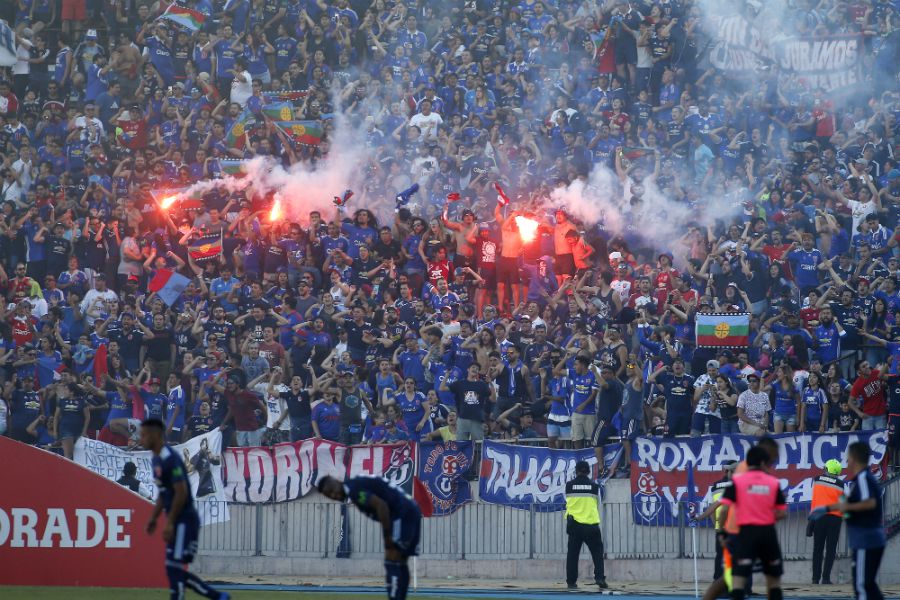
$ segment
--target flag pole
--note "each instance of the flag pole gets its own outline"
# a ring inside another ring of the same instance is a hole
[[[694,570],[694,584],[695,598],[699,598],[699,588],[698,567],[696,547],[697,547],[697,527],[691,528],[692,536],[693,572]]]

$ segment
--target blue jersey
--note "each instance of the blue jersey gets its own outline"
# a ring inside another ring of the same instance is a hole
[[[816,351],[817,356],[823,364],[835,361],[839,358],[841,353],[840,340],[846,332],[839,334],[836,326],[832,323],[830,326],[820,325],[815,329],[815,338],[818,345]]]
[[[139,393],[143,400],[146,418],[150,418],[162,420],[165,407],[167,403],[167,397],[159,393],[154,394],[148,390],[140,389]]]
[[[371,227],[361,227],[351,223],[343,223],[341,227],[341,232],[347,235],[347,238],[350,244],[350,248],[347,253],[351,258],[356,259],[359,257],[359,247],[365,245],[371,249],[373,243],[377,236],[376,230]]]
[[[426,400],[425,396],[420,392],[415,392],[411,400],[404,391],[393,395],[395,401],[402,412],[403,420],[412,439],[419,439],[421,433],[429,433],[431,429],[427,424],[422,428],[421,432],[415,430],[425,415],[424,404]]]
[[[168,514],[171,509],[174,496],[174,485],[180,482],[184,482],[187,492],[187,497],[176,522],[188,521],[190,519],[196,520],[198,518],[194,504],[194,500],[186,468],[178,452],[166,444],[161,450],[159,454],[153,457],[152,462],[155,482],[159,491],[159,495],[162,500],[164,510]]]
[[[426,382],[425,373],[425,369],[422,363],[427,354],[424,350],[418,349],[411,352],[407,350],[400,352],[398,359],[404,379],[408,377],[415,379],[417,389],[423,389]]]
[[[185,394],[182,386],[177,386],[168,393],[166,400],[166,425],[175,429],[179,429],[183,428],[185,420]]]
[[[570,383],[566,376],[552,377],[548,383],[547,390],[549,395],[556,398],[562,398],[562,401],[555,400],[551,403],[548,420],[557,423],[566,423],[570,421],[570,416],[572,411]]]
[[[775,382],[771,385],[775,395],[774,409],[775,413],[787,416],[796,414],[796,403],[794,397],[794,390],[792,384],[785,388],[778,382]]]
[[[133,411],[131,403],[126,396],[124,396],[118,392],[106,392],[106,401],[109,406],[109,412],[107,418],[106,425],[108,426],[111,421],[115,419],[129,419],[133,417]]]
[[[797,285],[801,289],[818,286],[818,266],[823,260],[822,254],[815,248],[809,251],[799,248],[788,253],[787,257],[791,264]]]
[[[590,402],[587,406],[580,410],[578,410],[579,405],[586,401],[590,397],[592,392],[598,390],[598,386],[595,376],[591,371],[586,371],[583,375],[578,375],[573,368],[569,373],[569,379],[571,383],[571,390],[572,398],[571,402],[573,413],[591,415],[596,414],[596,402]]]
[[[820,421],[822,414],[822,408],[828,401],[825,392],[822,388],[814,389],[810,387],[806,387],[803,392],[801,402],[806,406],[806,413],[805,417],[807,422],[816,422]]]
[[[155,36],[150,36],[145,39],[145,51],[149,55],[150,61],[163,79],[166,85],[173,85],[175,78],[175,73],[171,50],[159,39]]]
[[[847,497],[847,503],[858,503],[873,498],[876,502],[876,507],[870,510],[852,512],[845,515],[849,548],[854,549],[883,548],[886,542],[883,518],[883,498],[879,484],[876,478],[869,469],[865,469],[848,482],[849,490]]]
[[[379,521],[376,510],[370,505],[370,497],[376,497],[383,501],[389,508],[391,521],[411,517],[415,518],[421,516],[418,507],[413,500],[401,490],[393,487],[383,480],[375,477],[360,476],[345,481],[343,487],[347,500],[372,520]]]

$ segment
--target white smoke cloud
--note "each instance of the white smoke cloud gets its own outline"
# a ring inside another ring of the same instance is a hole
[[[338,112],[335,112],[335,128],[329,134],[329,148],[327,156],[315,163],[299,162],[285,168],[281,162],[269,157],[257,157],[242,164],[243,175],[239,177],[231,176],[197,182],[182,193],[182,197],[198,196],[216,189],[225,190],[231,193],[244,192],[247,197],[262,196],[276,192],[281,195],[285,221],[306,224],[310,211],[319,211],[325,220],[330,220],[335,211],[334,196],[342,195],[347,188],[354,190],[354,196],[345,207],[348,213],[360,208],[371,210],[382,223],[390,218],[395,208],[394,197],[367,195],[364,189],[366,167],[374,157],[374,153],[366,147],[364,130],[355,127]]]

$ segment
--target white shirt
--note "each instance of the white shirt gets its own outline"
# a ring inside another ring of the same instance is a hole
[[[277,421],[287,412],[287,408],[285,400],[279,394],[290,390],[285,384],[279,384],[273,387],[276,395],[272,396],[268,395],[268,382],[261,382],[255,386],[255,390],[265,398],[268,413],[266,427],[274,429]],[[289,415],[282,422],[278,428],[279,431],[290,431],[291,425]]]
[[[16,54],[17,62],[12,68],[13,75],[26,75],[30,73],[30,64],[28,61],[30,57],[30,48],[34,45],[30,41],[22,38],[16,48]]]
[[[853,232],[857,231],[860,224],[868,214],[877,212],[877,206],[873,200],[864,203],[854,200],[849,200],[847,204],[850,209],[851,209],[853,222],[852,223],[852,230]]]
[[[21,158],[13,162],[11,166],[12,170],[19,174],[19,180],[25,189],[30,189],[33,181],[32,172],[34,164],[32,160],[25,162]]]
[[[99,291],[94,288],[88,291],[82,301],[80,309],[87,323],[92,325],[98,318],[89,310],[96,300],[113,301],[119,300],[117,294],[113,291],[108,289],[102,292]]]
[[[231,93],[230,97],[231,102],[239,104],[243,108],[246,104],[248,100],[252,95],[252,78],[248,71],[243,71],[232,80]]]
[[[414,115],[410,120],[410,126],[417,126],[421,131],[423,136],[427,136],[436,137],[438,128],[443,122],[442,117],[433,112],[426,116],[421,113]]]

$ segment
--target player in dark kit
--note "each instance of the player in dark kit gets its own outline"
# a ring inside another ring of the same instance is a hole
[[[186,586],[202,596],[217,600],[228,600],[231,595],[214,589],[201,579],[188,571],[188,564],[193,561],[196,551],[200,525],[185,465],[178,453],[165,443],[165,425],[160,419],[147,419],[141,423],[140,435],[142,446],[152,451],[153,455],[152,463],[155,480],[159,493],[152,516],[145,529],[150,535],[155,531],[157,519],[164,509],[168,518],[162,534],[167,544],[165,566],[170,585],[170,600],[183,600]]]
[[[386,584],[388,599],[393,600],[402,600],[406,598],[410,577],[407,561],[409,557],[417,555],[422,515],[416,503],[402,491],[392,487],[382,479],[371,477],[356,477],[343,482],[331,477],[326,476],[318,484],[319,492],[331,499],[339,501],[348,501],[370,518],[380,523],[383,531],[385,554]]]

